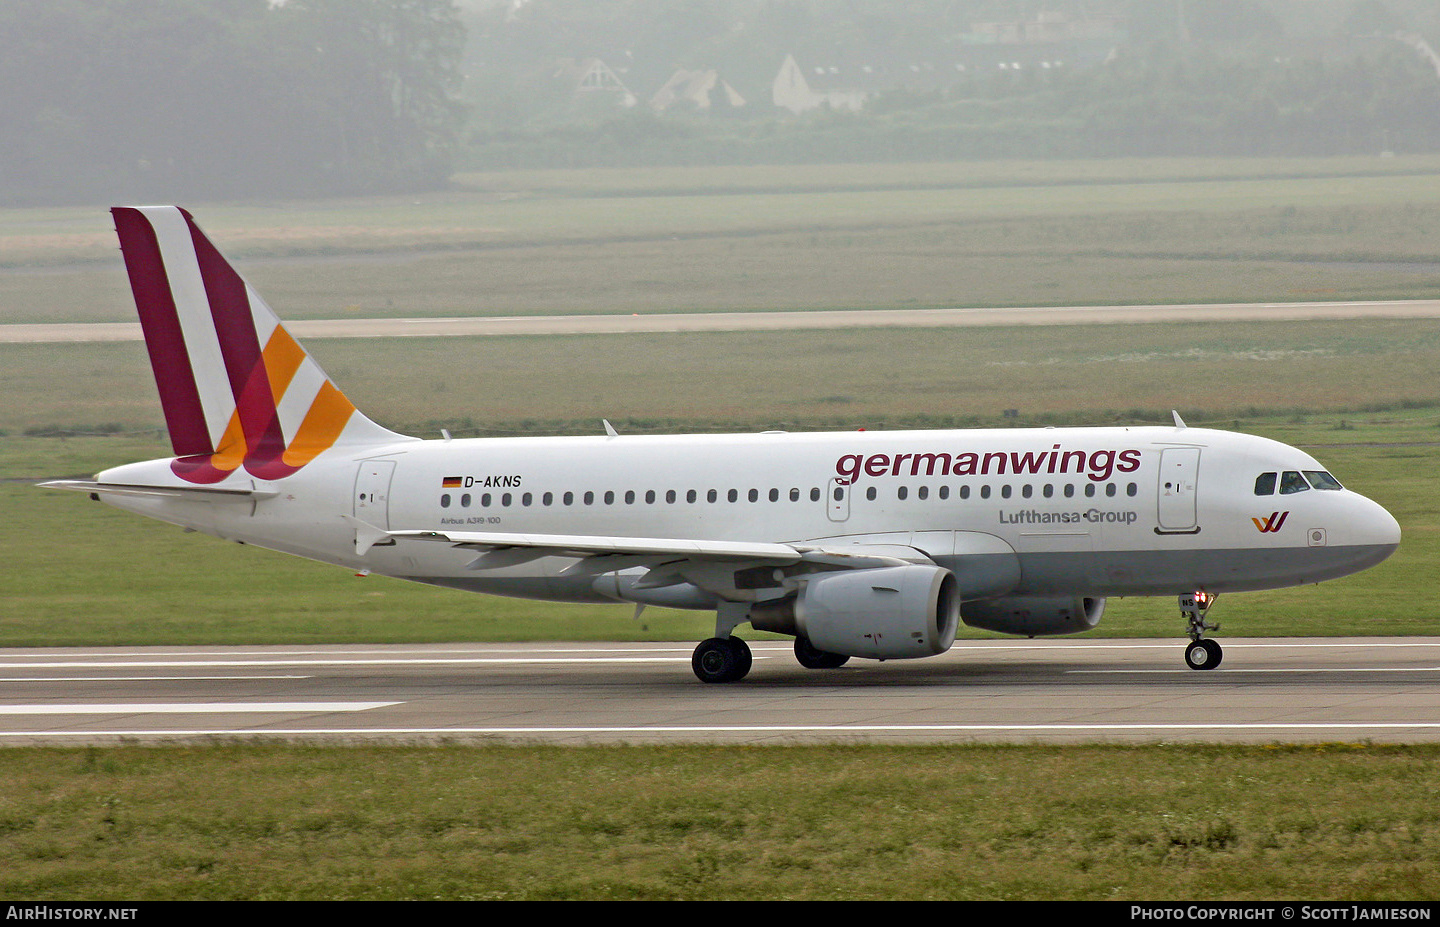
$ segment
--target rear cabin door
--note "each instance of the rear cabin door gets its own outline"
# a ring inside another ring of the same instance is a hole
[[[391,485],[396,461],[388,459],[373,459],[360,462],[354,489],[354,517],[372,526],[388,530],[390,526],[388,510]]]

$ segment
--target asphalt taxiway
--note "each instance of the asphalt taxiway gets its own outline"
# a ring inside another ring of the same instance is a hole
[[[1391,300],[1278,303],[1052,307],[1033,307],[616,314],[541,316],[287,320],[286,327],[296,338],[360,338],[764,331],[890,327],[938,327],[1089,324],[1130,324],[1195,321],[1269,321],[1440,318],[1440,300]],[[57,323],[0,325],[0,343],[49,343],[142,340],[139,322],[109,323]]]

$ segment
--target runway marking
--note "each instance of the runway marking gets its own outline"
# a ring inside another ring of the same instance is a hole
[[[403,703],[394,701],[377,702],[286,702],[252,703],[218,702],[196,703],[143,703],[0,705],[0,715],[145,714],[265,713],[306,712],[357,712],[395,706]]]
[[[121,682],[190,681],[245,681],[268,680],[300,680],[313,678],[312,676],[296,674],[259,674],[255,675],[184,675],[162,676],[79,676],[57,677],[0,677],[0,683],[23,682],[103,682],[108,683]]]
[[[1213,672],[1214,676],[1239,674],[1332,673],[1411,673],[1415,672],[1430,673],[1440,672],[1440,667],[1336,667],[1332,668],[1310,667],[1278,668],[1258,668],[1228,667],[1223,670],[1217,669]],[[1172,668],[1170,669],[1112,669],[1090,670],[1070,670],[1067,674],[1074,675],[1189,674],[1196,671],[1188,669]]]
[[[121,661],[67,661],[19,664],[0,664],[7,669],[63,669],[147,667],[155,668],[222,667],[254,666],[261,667],[299,666],[469,665],[486,664],[603,664],[688,662],[690,658],[688,650],[684,656],[602,657],[498,657],[403,659],[380,658],[364,659],[318,659],[157,661],[153,660]]]

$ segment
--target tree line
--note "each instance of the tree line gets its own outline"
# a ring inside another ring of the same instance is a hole
[[[432,187],[449,176],[465,113],[457,98],[465,33],[451,0],[290,0],[279,6],[263,0],[8,0],[0,6],[0,201],[8,204],[346,194]]]

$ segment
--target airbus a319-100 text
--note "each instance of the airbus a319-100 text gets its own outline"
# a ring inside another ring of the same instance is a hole
[[[1186,427],[1177,414],[1173,426],[659,436],[621,436],[607,425],[593,436],[422,440],[389,431],[356,409],[181,208],[163,206],[112,210],[175,456],[108,469],[91,480],[45,484],[83,491],[123,509],[210,534],[367,572],[493,595],[715,611],[716,632],[693,653],[694,674],[707,683],[739,680],[752,667],[749,647],[733,633],[741,624],[793,636],[799,663],[817,669],[838,667],[852,657],[884,660],[935,656],[950,649],[960,624],[1023,636],[1065,634],[1095,628],[1108,596],[1177,596],[1188,628],[1187,664],[1212,669],[1222,658],[1206,609],[1222,593],[1316,583],[1377,565],[1397,548],[1401,531],[1386,509],[1342,485],[1306,452],[1257,436]]]

